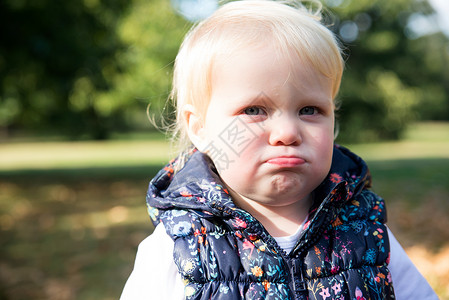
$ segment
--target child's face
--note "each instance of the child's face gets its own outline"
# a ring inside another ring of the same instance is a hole
[[[334,119],[334,106],[332,96],[332,81],[299,60],[294,63],[287,58],[276,58],[274,47],[268,46],[239,52],[228,58],[218,59],[214,65],[212,81],[212,94],[203,126],[199,131],[202,142],[200,149],[207,152],[217,167],[221,177],[231,190],[233,195],[242,199],[269,206],[287,206],[302,200],[310,202],[310,194],[326,177],[330,168],[333,149]]]

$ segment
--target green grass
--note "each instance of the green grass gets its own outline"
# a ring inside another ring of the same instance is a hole
[[[167,141],[162,134],[157,133],[130,135],[135,138],[129,141],[126,135],[116,135],[121,139],[101,142],[89,141],[65,142],[34,140],[17,139],[12,142],[0,144],[0,173],[6,173],[14,171],[44,171],[60,169],[65,170],[83,170],[87,173],[94,168],[116,168],[125,167],[130,168],[154,164],[161,164],[170,159],[174,154]],[[444,159],[449,158],[449,125],[445,123],[422,123],[411,126],[403,141],[397,142],[388,142],[382,143],[349,145],[350,149],[359,154],[367,161],[385,161],[409,159]]]
[[[155,163],[160,163],[169,159],[169,148],[166,141],[126,141],[82,142],[58,142],[36,143],[21,143],[3,144],[0,150],[0,171],[7,171],[23,169],[33,170],[56,169],[69,168],[74,169],[85,168],[119,166],[137,166]]]
[[[135,140],[116,140],[105,142],[48,142],[22,140],[0,144],[0,299],[87,299],[117,299],[132,268],[137,245],[153,230],[145,209],[145,194],[149,180],[170,157],[170,148],[161,136],[156,136],[149,140],[142,138]],[[366,159],[373,175],[373,189],[386,199],[389,212],[389,224],[404,247],[424,246],[437,254],[442,249],[449,247],[449,179],[449,124],[439,123],[427,123],[414,126],[403,141],[376,144],[350,145],[351,149]],[[449,272],[442,275],[428,275],[429,280],[443,299],[449,299]]]

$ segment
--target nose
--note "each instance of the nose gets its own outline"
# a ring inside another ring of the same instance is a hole
[[[288,145],[295,146],[301,144],[302,140],[300,132],[299,124],[299,120],[293,117],[289,117],[282,115],[277,118],[273,118],[270,123],[269,141],[270,145]]]

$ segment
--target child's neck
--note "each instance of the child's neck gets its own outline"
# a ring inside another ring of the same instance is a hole
[[[259,203],[235,194],[231,189],[231,195],[238,206],[247,211],[261,223],[273,237],[289,236],[295,234],[301,225],[307,217],[308,213],[313,201],[312,195],[288,205],[282,206],[270,206]]]

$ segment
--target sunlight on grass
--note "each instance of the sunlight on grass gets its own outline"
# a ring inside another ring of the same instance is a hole
[[[409,129],[405,134],[404,138],[407,140],[419,141],[423,142],[430,141],[449,141],[449,123],[445,122],[426,122],[424,123],[419,123],[411,125]]]
[[[357,144],[348,146],[351,150],[363,157],[365,160],[370,161],[410,159],[449,158],[449,123],[428,122],[430,123],[420,123],[412,125],[406,133],[403,140],[395,142],[387,142],[368,144]]]
[[[140,166],[150,164],[164,164],[176,154],[171,149],[168,142],[160,138],[153,140],[143,140],[145,139],[95,142],[86,141],[80,142],[55,142],[39,143],[35,142],[27,143],[3,143],[0,148],[0,170],[37,169],[78,168],[116,166]],[[389,142],[370,144],[347,145],[348,147],[368,161],[379,160],[413,159],[424,158],[449,158],[449,123],[421,123],[412,126],[405,136],[405,140],[396,142]]]
[[[42,220],[42,224],[52,224],[53,229],[63,230],[69,232],[74,239],[79,239],[80,236],[84,236],[86,230],[92,230],[95,235],[99,238],[103,238],[107,236],[109,231],[114,226],[127,226],[131,225],[142,224],[142,220],[150,222],[150,220],[142,205],[129,206],[117,205],[114,207],[102,210],[76,213],[64,215],[58,218],[58,222],[56,223],[50,219],[49,221]]]
[[[426,142],[424,143],[416,141],[410,141],[388,142],[373,144],[367,144],[349,145],[348,147],[367,161],[382,161],[387,160],[410,159],[418,159],[441,158],[449,158],[449,140],[445,141],[440,141]]]
[[[170,156],[168,143],[163,141],[109,141],[105,142],[61,142],[39,143],[24,143],[4,144],[0,149],[0,170],[29,169],[72,168],[111,166],[134,166],[158,163],[169,160]]]

